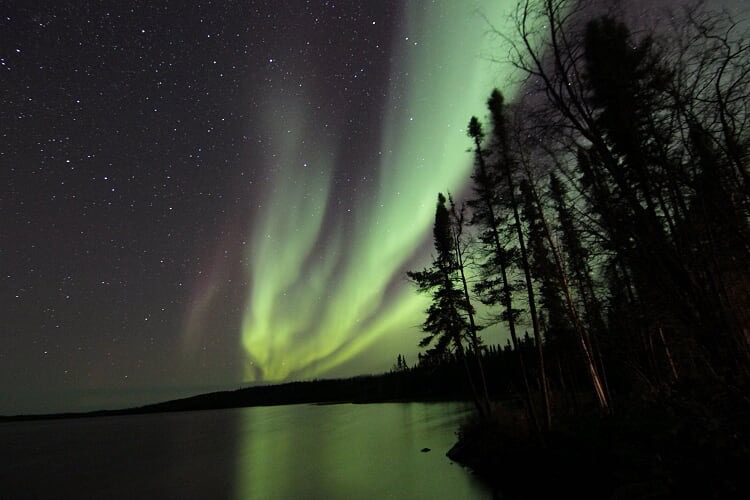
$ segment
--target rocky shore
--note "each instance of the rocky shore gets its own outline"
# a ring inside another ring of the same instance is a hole
[[[640,498],[750,498],[750,481],[747,475],[750,465],[750,414],[744,402],[718,401],[716,406],[696,403],[676,397],[667,404],[658,405],[641,402],[610,416],[583,414],[558,418],[552,431],[541,436],[530,429],[524,412],[517,410],[499,412],[490,421],[473,420],[465,423],[459,431],[459,441],[447,454],[452,460],[470,468],[492,486],[499,498],[521,499],[546,498]]]

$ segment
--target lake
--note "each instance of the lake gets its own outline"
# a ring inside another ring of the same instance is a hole
[[[465,468],[453,463],[444,455],[455,441],[455,429],[472,408],[459,403],[390,403],[380,404],[295,405],[144,415],[0,423],[0,497],[82,498],[278,498],[282,499],[425,498],[492,498],[491,491]]]

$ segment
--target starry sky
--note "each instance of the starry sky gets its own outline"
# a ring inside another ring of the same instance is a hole
[[[19,2],[0,0],[0,169],[4,183],[0,199],[0,414],[52,412],[122,407],[255,383],[346,376],[387,371],[401,352],[413,364],[426,299],[415,294],[403,273],[428,263],[436,192],[463,190],[471,169],[470,141],[463,130],[472,115],[483,116],[486,97],[497,86],[512,100],[518,79],[509,68],[492,61],[507,52],[502,40],[489,35],[485,17],[504,33],[512,32],[507,17],[514,0],[425,0],[131,1]],[[489,332],[487,342],[504,343],[503,335]]]
[[[486,95],[508,78],[488,57],[500,42],[487,36],[483,15],[504,20],[508,7],[500,1],[191,1],[3,2],[0,23],[0,164],[5,187],[0,194],[0,311],[0,414],[111,408],[253,383],[382,372],[390,368],[399,352],[414,363],[425,299],[414,294],[403,272],[424,264],[430,253],[430,232],[437,191],[460,190],[472,166],[464,127],[471,115],[481,113]]]

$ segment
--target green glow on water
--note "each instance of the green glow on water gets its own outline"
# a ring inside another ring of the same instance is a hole
[[[453,444],[455,429],[471,410],[470,406],[455,404],[395,403],[366,405],[297,405],[249,408],[234,410],[237,420],[237,458],[234,491],[236,498],[491,498],[491,491],[463,467],[452,464],[444,454]],[[433,450],[427,454],[419,451],[426,447]]]

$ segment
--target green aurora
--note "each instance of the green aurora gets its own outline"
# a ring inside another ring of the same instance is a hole
[[[272,132],[273,172],[267,200],[256,214],[246,252],[248,291],[241,327],[241,342],[246,355],[245,381],[275,381],[383,370],[398,351],[413,354],[427,299],[417,295],[404,278],[404,270],[427,262],[437,191],[461,192],[472,167],[464,126],[472,114],[483,115],[484,104],[493,86],[502,86],[508,95],[507,72],[489,58],[503,50],[497,36],[491,36],[485,17],[496,24],[508,19],[510,2],[485,1],[476,3],[447,1],[425,5],[410,1],[403,11],[403,36],[394,39],[390,85],[382,127],[376,190],[358,197],[351,214],[355,223],[349,228],[329,223],[336,205],[330,201],[337,147],[321,129],[309,100],[283,101],[281,96],[269,95],[265,127]],[[342,370],[342,364],[356,362],[356,366]],[[320,153],[310,160],[309,150]]]

